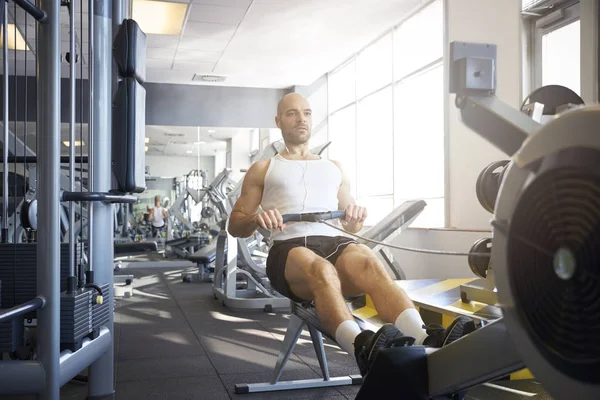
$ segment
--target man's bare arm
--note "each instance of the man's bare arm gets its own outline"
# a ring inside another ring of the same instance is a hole
[[[252,235],[259,226],[256,213],[262,200],[262,196],[264,185],[264,178],[269,165],[270,160],[262,160],[253,164],[248,170],[244,178],[241,193],[234,206],[229,221],[228,232],[235,237],[248,237]]]
[[[347,222],[343,224],[346,231],[353,233],[359,232],[363,228],[363,223],[367,216],[367,212],[365,208],[357,206],[356,202],[351,193],[351,186],[349,178],[342,166],[338,161],[331,161],[338,166],[342,174],[342,181],[338,193],[338,208],[341,210],[345,210],[347,214],[345,220]]]

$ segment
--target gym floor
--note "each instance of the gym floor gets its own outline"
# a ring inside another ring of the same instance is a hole
[[[133,297],[126,299],[116,299],[115,328],[115,359],[116,399],[166,399],[170,400],[199,399],[217,400],[222,399],[354,399],[359,387],[344,387],[236,395],[233,388],[236,383],[266,382],[270,379],[288,323],[286,314],[268,314],[261,311],[251,312],[232,311],[223,307],[213,298],[211,285],[207,283],[182,283],[180,276],[183,269],[170,268],[126,269],[135,276]],[[320,370],[308,332],[305,331],[286,366],[281,380],[318,378]],[[359,373],[353,357],[345,353],[325,337],[325,345],[331,377]],[[61,389],[61,399],[85,399],[88,390],[85,383],[70,382]],[[471,400],[491,398],[473,388],[466,397]],[[539,399],[509,394],[505,399]],[[2,398],[35,400],[35,396],[0,397]]]

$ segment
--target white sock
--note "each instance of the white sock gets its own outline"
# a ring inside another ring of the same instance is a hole
[[[354,342],[356,338],[361,332],[359,325],[353,320],[345,320],[338,326],[335,333],[335,337],[336,341],[342,349],[351,355],[354,355]]]
[[[426,332],[422,327],[424,324],[419,312],[414,308],[410,308],[403,311],[397,318],[395,322],[395,326],[401,331],[402,331],[403,335],[408,336],[415,338],[415,345],[422,345],[424,340],[428,336]]]

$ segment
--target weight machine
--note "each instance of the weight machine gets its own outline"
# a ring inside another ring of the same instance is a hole
[[[217,175],[210,184],[206,184],[206,175],[205,171],[194,170],[185,176],[185,182],[183,188],[174,201],[168,212],[169,215],[167,239],[170,240],[186,236],[185,231],[192,233],[198,231],[208,231],[211,225],[218,224],[219,221],[227,217],[226,202],[226,198],[236,183],[230,177],[231,171],[226,168]],[[190,202],[194,204],[202,204],[201,215],[201,224],[196,224],[192,222],[192,214]],[[173,235],[173,230],[179,231],[176,235]]]
[[[472,272],[482,280],[461,285],[461,300],[466,303],[472,301],[493,305],[497,305],[498,301],[494,272],[490,258],[492,242],[492,238],[483,238],[476,241],[470,250],[470,254],[468,258],[468,264]],[[575,92],[563,86],[557,85],[548,85],[537,89],[525,98],[521,106],[521,111],[538,123],[546,124],[564,112],[582,107],[585,103]],[[490,213],[494,213],[497,196],[506,172],[512,160],[501,160],[492,163],[485,167],[478,176],[476,183],[476,195],[481,206]]]
[[[14,126],[20,122],[18,116],[22,111],[25,128],[32,113],[26,100],[24,113],[16,97],[27,92],[27,73],[23,80],[15,76],[15,86],[9,87],[8,46],[4,46],[3,123],[3,189],[0,282],[0,353],[11,353],[11,360],[0,361],[0,395],[37,394],[40,399],[58,400],[62,386],[89,367],[88,397],[93,398],[114,397],[113,313],[114,309],[113,289],[112,204],[136,202],[134,194],[145,190],[144,168],[145,64],[145,36],[134,21],[128,18],[125,3],[111,0],[89,1],[88,25],[83,25],[83,10],[78,2],[43,1],[39,6],[24,0],[16,0],[9,6],[6,1],[0,9],[0,20],[4,23],[3,42],[8,43],[7,24],[10,16],[15,24],[34,25],[38,35],[24,39],[35,48],[36,78],[36,155],[27,149],[27,127],[24,146],[9,129],[9,112],[14,111]],[[62,97],[69,97],[69,156],[60,157],[61,138],[61,7],[67,7],[69,16],[69,50],[65,58],[70,65],[68,90],[63,88]],[[35,198],[13,199],[13,230],[9,228],[8,163],[24,164],[28,175],[28,189]],[[89,30],[90,46],[87,75],[90,87],[87,96],[83,89],[84,68],[76,49],[75,32],[85,33],[84,28]],[[20,351],[27,338],[23,328],[28,319],[37,319],[36,340],[31,353]],[[83,151],[76,157],[75,142],[83,143],[83,125],[86,121],[89,127],[86,139],[89,155],[83,158]],[[68,206],[67,230],[61,233],[61,204]],[[21,242],[18,223],[24,221],[21,227],[27,231],[27,243]],[[61,174],[61,164],[69,163],[67,176]],[[83,178],[83,162],[88,164],[87,179]],[[78,102],[76,95],[78,83],[82,92]],[[76,123],[81,123],[80,135],[76,136]],[[79,163],[79,181],[75,172],[75,163]],[[20,57],[15,56],[15,75]],[[35,164],[37,169],[27,168],[28,163]],[[84,218],[88,219],[86,236]],[[77,10],[81,21],[77,27]],[[9,146],[14,156],[9,159]],[[112,76],[113,58],[116,66]],[[77,75],[77,62],[81,69]]]

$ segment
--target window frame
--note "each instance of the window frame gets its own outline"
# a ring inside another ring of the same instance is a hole
[[[564,11],[564,16],[558,20],[542,27],[536,26],[540,20],[549,14],[536,18],[531,21],[531,34],[533,54],[533,59],[531,60],[532,74],[532,84],[531,91],[541,87],[543,75],[543,58],[542,56],[543,50],[542,46],[543,42],[543,36],[559,29],[581,19],[580,3],[578,1],[564,4],[552,12]]]

